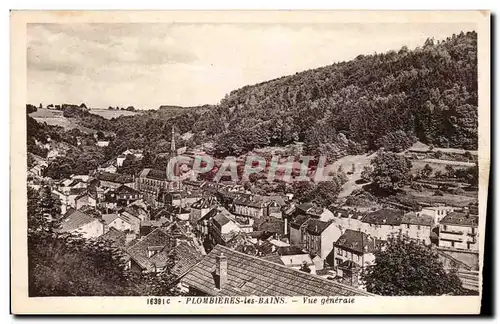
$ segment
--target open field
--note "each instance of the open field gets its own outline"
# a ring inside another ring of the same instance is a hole
[[[475,163],[444,160],[432,159],[425,159],[421,160],[412,160],[412,173],[414,174],[425,167],[426,163],[433,168],[433,173],[439,171],[442,173],[446,173],[446,166],[449,165],[456,169],[465,169],[471,167],[475,165]]]
[[[348,181],[344,185],[338,197],[340,198],[344,198],[348,196],[356,189],[362,188],[361,187],[366,184],[357,184],[356,181],[361,179],[361,174],[364,167],[370,165],[371,161],[376,155],[376,153],[369,155],[365,154],[361,155],[349,155],[342,158],[334,162],[334,163],[327,167],[327,171],[337,172],[341,165],[346,174],[351,171],[353,163],[355,167],[355,173],[347,175]]]
[[[117,110],[99,109],[95,109],[95,108],[90,110],[90,113],[95,114],[107,119],[117,118],[121,116],[132,116],[137,114],[138,112],[122,110]]]
[[[58,126],[64,127],[65,130],[69,130],[75,128],[77,128],[84,132],[90,133],[94,133],[95,130],[79,125],[76,122],[73,118],[68,118],[63,116],[63,112],[58,110],[42,109],[38,109],[35,113],[28,114],[33,118],[39,122],[43,123],[44,122],[49,125]]]
[[[434,196],[432,191],[428,191],[428,190],[421,192],[409,188],[405,188],[405,191],[408,197],[420,203],[425,203],[429,204],[438,203],[444,203],[451,206],[460,207],[466,207],[469,203],[476,202],[478,198],[477,195],[473,196],[457,195],[446,193],[442,196]]]

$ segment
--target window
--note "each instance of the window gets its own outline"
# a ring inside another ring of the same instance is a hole
[[[407,229],[411,228],[410,227],[410,224],[406,224]]]
[[[443,227],[444,232],[445,231],[447,231],[447,227],[445,224]]]
[[[342,250],[338,248],[337,249],[337,253],[338,255],[342,255]]]
[[[418,230],[421,230],[421,225],[419,225],[417,226]]]

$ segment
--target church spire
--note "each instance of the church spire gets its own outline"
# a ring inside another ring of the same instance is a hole
[[[171,143],[171,152],[170,152],[172,155],[173,156],[177,155],[175,142],[175,133],[174,126],[172,126]]]

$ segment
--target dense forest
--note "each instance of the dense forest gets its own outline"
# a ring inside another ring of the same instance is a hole
[[[220,105],[198,120],[193,127],[195,132],[205,131],[208,136],[224,132],[218,139],[222,146],[249,149],[275,144],[282,145],[297,140],[305,141],[308,150],[359,149],[358,145],[336,146],[342,133],[348,140],[361,145],[362,150],[378,148],[381,138],[393,132],[402,131],[409,136],[415,136],[422,142],[438,146],[471,149],[477,149],[477,34],[473,32],[462,33],[440,42],[429,38],[423,46],[412,50],[404,47],[397,51],[390,51],[384,54],[362,55],[351,61],[306,71],[233,91],[221,101]]]
[[[114,135],[110,144],[99,153],[99,162],[115,157],[127,149],[143,149],[153,156],[169,151],[172,125],[175,126],[178,146],[192,146],[210,141],[215,143],[216,156],[241,155],[255,148],[277,145],[282,146],[298,141],[304,141],[305,153],[328,155],[332,160],[348,154],[356,154],[384,147],[388,150],[401,151],[417,140],[440,147],[477,149],[477,32],[462,32],[443,41],[428,39],[422,47],[411,50],[405,47],[382,54],[360,55],[356,59],[302,72],[232,91],[216,106],[206,105],[189,109],[175,106],[163,106],[156,110],[148,110],[132,116],[122,116],[108,120],[75,105],[64,109],[64,116],[76,120],[81,126]],[[34,144],[34,137],[43,142],[46,134],[75,145],[78,137],[85,136],[77,130],[67,131],[36,123],[28,118],[28,150],[38,155],[44,155]],[[180,135],[189,132],[194,135],[184,140]]]

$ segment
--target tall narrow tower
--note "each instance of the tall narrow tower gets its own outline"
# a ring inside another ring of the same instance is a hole
[[[175,127],[173,124],[172,129],[171,138],[170,159],[172,159],[177,156],[177,153],[175,141]],[[170,189],[173,190],[179,190],[181,189],[181,185],[179,180],[174,180],[170,185]],[[174,170],[173,171],[175,176],[179,176],[180,174],[178,163],[177,162],[174,166]]]
[[[171,152],[172,157],[177,155],[175,141],[175,133],[174,126],[172,126],[171,141]]]

